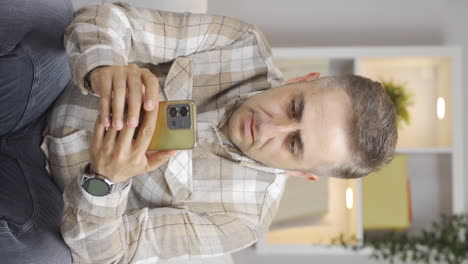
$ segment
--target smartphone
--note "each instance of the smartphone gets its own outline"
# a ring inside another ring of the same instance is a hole
[[[194,102],[190,100],[178,100],[176,101],[159,101],[159,107],[156,127],[148,149],[149,151],[162,150],[193,149],[196,145],[196,133],[197,129],[196,124],[196,106]],[[143,108],[140,114],[140,121],[139,125],[143,124],[144,113],[145,111]],[[135,138],[138,134],[138,127],[135,131]]]

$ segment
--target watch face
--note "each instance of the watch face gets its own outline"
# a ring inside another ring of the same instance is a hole
[[[104,196],[108,194],[110,190],[110,186],[103,180],[98,178],[94,178],[87,180],[84,184],[84,189],[89,193],[92,195],[97,196]]]

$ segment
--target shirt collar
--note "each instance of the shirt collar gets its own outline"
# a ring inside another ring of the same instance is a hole
[[[227,153],[232,160],[236,161],[240,165],[252,168],[258,170],[270,173],[282,173],[285,171],[283,169],[268,167],[257,161],[248,157],[241,151],[231,142],[229,140],[219,129],[228,121],[231,116],[235,111],[237,109],[250,97],[256,95],[262,91],[255,91],[257,92],[247,93],[241,94],[236,97],[232,99],[223,107],[217,110],[212,111],[218,113],[222,116],[217,125],[210,124],[210,126],[217,139],[216,143],[220,145]]]
[[[245,101],[250,97],[262,91],[260,91],[249,93],[241,94],[233,98],[224,106],[212,111],[197,114],[197,124],[199,129],[203,127],[205,131],[211,130],[211,133],[204,133],[203,138],[198,138],[199,144],[202,144],[203,139],[208,144],[216,144],[222,147],[216,153],[217,155],[230,160],[242,166],[269,173],[284,173],[284,169],[272,168],[264,165],[248,157],[243,153],[221,133],[220,128],[225,124],[236,109]],[[165,178],[169,188],[175,200],[181,201],[189,199],[192,193],[192,150],[184,150],[179,152],[169,160],[168,165],[164,173]],[[192,70],[192,61],[188,58],[177,58],[173,63],[168,73],[163,87],[161,91],[166,100],[184,100],[192,98],[193,77]]]

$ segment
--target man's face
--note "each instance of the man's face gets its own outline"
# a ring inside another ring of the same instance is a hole
[[[249,98],[234,112],[228,121],[221,129],[222,133],[246,155],[251,158],[268,166],[292,170],[302,170],[319,169],[326,164],[344,162],[349,156],[346,131],[348,115],[351,109],[350,100],[345,91],[341,89],[330,87],[319,87],[317,82],[300,82],[270,89]]]

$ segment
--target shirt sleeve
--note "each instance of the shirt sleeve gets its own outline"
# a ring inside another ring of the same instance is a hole
[[[131,62],[137,62],[157,64],[171,61],[178,57],[183,57],[229,45],[240,39],[246,34],[251,34],[254,26],[232,18],[222,16],[199,14],[166,12],[152,9],[139,9],[124,3],[104,3],[96,5],[88,6],[76,11],[74,20],[65,32],[64,40],[73,73],[73,81],[81,90],[86,95],[89,88],[85,81],[86,75],[93,69],[100,66],[109,65],[124,66]]]
[[[77,179],[67,187],[64,193],[65,211],[62,223],[62,233],[65,241],[71,249],[74,262],[81,263],[129,263],[133,261],[150,261],[154,263],[165,260],[173,260],[186,261],[192,259],[221,256],[227,253],[247,247],[254,243],[258,238],[254,228],[256,224],[231,216],[220,214],[193,212],[181,205],[177,207],[145,208],[131,212],[125,213],[128,195],[131,183],[119,192],[113,193],[104,197],[96,197],[89,194],[81,188]]]

